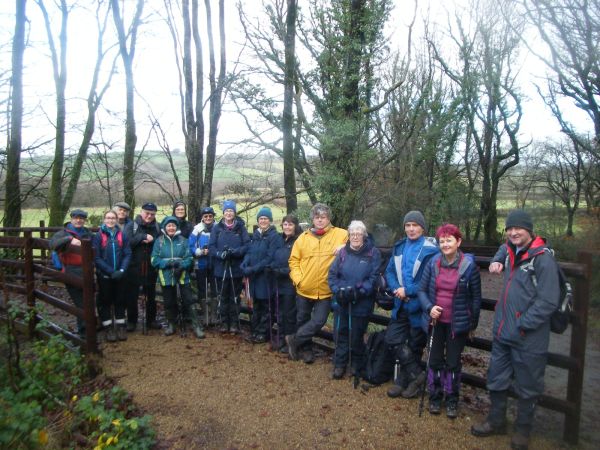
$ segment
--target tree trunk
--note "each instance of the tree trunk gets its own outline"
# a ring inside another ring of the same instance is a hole
[[[22,146],[23,88],[23,59],[25,50],[26,0],[16,0],[15,29],[12,46],[12,73],[11,86],[12,90],[10,116],[10,134],[7,152],[7,166],[5,185],[4,227],[20,227],[22,217],[20,183],[19,173],[20,169],[20,157]]]
[[[288,214],[297,210],[297,202],[294,155],[293,116],[294,86],[295,84],[294,77],[296,61],[295,56],[295,33],[297,10],[297,0],[287,0],[286,27],[286,32],[284,44],[285,48],[284,98],[283,114],[282,118],[284,183],[284,189],[286,201],[286,210]]]

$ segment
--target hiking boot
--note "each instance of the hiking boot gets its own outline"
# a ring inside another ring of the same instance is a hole
[[[511,441],[511,449],[516,450],[528,450],[529,436],[523,434],[519,432],[515,432],[512,436]]]
[[[128,322],[126,326],[126,331],[129,332],[134,332],[136,329],[137,324],[132,322]]]
[[[203,329],[202,326],[198,325],[193,327],[193,331],[195,335],[198,339],[203,339],[205,338],[205,334]]]
[[[405,390],[401,392],[402,397],[407,399],[414,398],[419,394],[420,390],[424,388],[424,384],[426,379],[426,372],[421,372],[417,377],[410,382]]]
[[[229,331],[229,325],[225,323],[222,323],[219,329],[219,332],[222,333],[228,333]]]
[[[279,348],[279,352],[283,354],[287,354],[289,353],[289,349],[287,343]]]
[[[123,341],[127,340],[127,336],[126,329],[125,325],[118,325],[117,328],[117,338],[119,341]]]
[[[291,360],[298,360],[298,350],[295,335],[287,335],[285,338],[286,342],[288,346],[288,352]]]
[[[438,401],[431,401],[430,399],[428,410],[429,408],[429,413],[433,415],[439,415],[441,411],[441,403]]]
[[[238,324],[234,322],[230,327],[229,332],[234,335],[239,334],[240,332],[240,328]]]
[[[474,425],[471,428],[471,434],[477,437],[485,437],[495,435],[503,435],[507,433],[506,427],[506,423],[499,425],[495,425],[490,422],[486,419],[485,421]]]
[[[305,364],[310,364],[314,363],[315,359],[315,356],[312,350],[313,349],[309,350],[305,350],[302,355],[302,359]]]
[[[342,379],[344,377],[346,370],[346,368],[344,367],[335,367],[332,374],[332,378],[336,380]]]
[[[152,321],[147,322],[147,329],[159,330],[162,329],[162,325],[157,321],[156,320],[152,320]]]
[[[451,401],[450,401],[446,403],[446,416],[451,419],[453,419],[457,418],[458,414],[458,406],[457,402]]]
[[[193,331],[195,335],[199,340],[205,338],[205,335],[197,309],[193,307],[189,307],[188,312],[191,322]]]
[[[388,397],[393,398],[395,398],[400,397],[404,389],[401,385],[394,384],[388,389],[387,393]]]
[[[265,335],[261,334],[257,334],[257,335],[252,336],[250,340],[253,344],[260,344],[265,343],[267,342],[267,338]]]
[[[107,342],[116,342],[117,340],[117,336],[114,328],[112,325],[107,328],[105,336]]]
[[[172,322],[168,322],[167,326],[164,332],[165,336],[170,336],[174,334],[175,332],[175,327],[173,323]]]

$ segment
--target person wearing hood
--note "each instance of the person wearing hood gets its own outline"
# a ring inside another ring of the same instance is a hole
[[[544,378],[550,335],[550,318],[558,307],[560,298],[560,283],[558,266],[544,239],[533,232],[533,219],[525,210],[517,209],[508,214],[505,225],[507,242],[500,247],[489,266],[489,272],[495,274],[504,273],[503,289],[494,311],[492,350],[487,375],[487,387],[490,398],[490,410],[485,420],[472,426],[471,433],[478,437],[483,437],[507,433],[507,405],[509,389],[513,389],[517,397],[517,410],[511,441],[511,448],[521,450],[528,448],[537,402],[544,389]]]
[[[70,222],[66,222],[63,229],[54,234],[50,240],[49,244],[50,248],[58,254],[62,267],[62,271],[83,277],[82,262],[82,258],[80,253],[71,253],[68,250],[74,247],[81,247],[81,239],[90,239],[92,236],[91,232],[84,226],[88,215],[86,211],[79,209],[73,209],[70,214]],[[66,283],[66,289],[74,304],[79,308],[83,308],[83,289]],[[81,336],[85,336],[85,323],[82,318],[77,317],[77,333]]]
[[[278,302],[279,315],[278,320],[278,327],[280,327],[280,343],[279,352],[287,354],[289,350],[283,338],[287,335],[293,335],[296,331],[296,293],[292,282],[290,276],[289,260],[292,248],[297,238],[302,232],[298,218],[291,214],[286,216],[281,220],[282,232],[276,243],[271,265],[271,269],[274,274],[276,279],[275,294],[275,301]]]
[[[329,269],[328,282],[334,297],[332,304],[334,311],[334,329],[335,343],[333,379],[342,379],[346,373],[347,365],[351,360],[350,372],[355,376],[361,376],[366,363],[367,353],[364,338],[369,322],[369,318],[374,309],[375,289],[381,263],[381,254],[368,237],[367,228],[363,222],[355,220],[351,222],[348,228],[349,239],[344,248],[340,250]]]
[[[429,393],[429,413],[440,414],[441,404],[445,400],[447,417],[453,419],[457,417],[461,376],[461,356],[467,339],[477,328],[480,313],[481,299],[481,283],[479,270],[473,255],[461,252],[462,234],[455,224],[444,224],[437,229],[436,235],[441,253],[434,255],[426,266],[421,279],[418,295],[423,312],[423,323],[424,331],[428,331],[430,324],[433,328],[427,377],[427,385]]]
[[[190,252],[187,239],[181,235],[178,219],[174,216],[168,216],[161,223],[161,235],[155,241],[152,252],[152,266],[158,269],[158,277],[162,288],[167,326],[165,330],[166,337],[174,334],[179,313],[184,317],[179,324],[185,328],[185,319],[191,320],[193,330],[197,338],[201,339],[205,337],[191,289],[189,273],[193,266],[193,258]],[[178,300],[178,290],[181,296],[181,304]]]
[[[240,266],[246,252],[250,239],[243,220],[236,216],[236,203],[232,200],[225,200],[222,207],[223,217],[212,229],[209,244],[209,254],[213,259],[215,280],[219,297],[219,313],[221,325],[220,331],[224,333],[230,332],[236,334],[240,332],[239,325],[239,304],[236,298],[242,290],[242,272]]]
[[[271,301],[274,290],[273,279],[268,272],[272,261],[278,234],[272,223],[273,218],[271,209],[267,207],[261,207],[257,214],[258,227],[253,234],[247,251],[240,267],[243,274],[247,279],[248,285],[247,293],[252,300],[253,306],[251,321],[252,331],[250,341],[257,344],[266,342],[268,338],[272,340],[272,323],[276,308]],[[279,348],[279,342],[272,346]]]
[[[215,223],[214,219],[215,213],[213,207],[207,206],[201,210],[201,221],[193,229],[188,240],[190,251],[197,262],[196,267],[196,277],[198,296],[198,303],[204,302],[204,308],[205,326],[214,325],[217,323],[217,313],[216,309],[217,305],[216,292],[214,280],[212,259],[209,253],[209,244],[211,231]]]
[[[131,249],[118,224],[118,215],[113,209],[104,213],[103,223],[98,231],[94,236],[92,243],[94,249],[96,272],[98,287],[97,305],[101,324],[106,331],[105,336],[108,342],[127,339],[125,314],[126,308],[126,301],[123,288],[124,276],[131,258]]]
[[[179,229],[180,233],[184,238],[189,239],[194,227],[193,223],[187,220],[187,204],[181,200],[177,200],[173,205],[173,215],[178,219],[179,223]]]
[[[157,206],[153,203],[149,202],[142,205],[141,212],[135,219],[126,225],[123,232],[130,244],[132,252],[131,262],[127,271],[125,284],[127,305],[127,331],[135,331],[138,320],[138,299],[141,286],[145,295],[145,309],[146,317],[142,318],[145,322],[148,329],[161,329],[162,327],[156,320],[157,311],[155,298],[156,294],[156,288],[157,272],[151,264],[151,257],[152,249],[155,240],[161,233],[159,225],[156,220]]]
[[[390,347],[396,363],[394,385],[388,390],[387,395],[393,398],[397,397],[412,398],[417,396],[425,383],[426,375],[421,366],[421,361],[427,338],[426,334],[422,328],[422,313],[421,304],[418,298],[419,285],[423,271],[429,259],[439,252],[435,238],[425,237],[426,229],[425,219],[421,211],[409,211],[404,218],[403,223],[406,236],[394,245],[391,257],[386,267],[385,276],[388,288],[394,294],[394,305],[389,323],[386,330],[385,339],[386,344]]]

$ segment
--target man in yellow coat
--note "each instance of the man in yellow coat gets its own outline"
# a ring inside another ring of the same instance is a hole
[[[324,204],[318,203],[312,207],[310,215],[313,227],[301,234],[296,241],[292,249],[289,260],[290,277],[296,289],[297,297],[297,330],[295,334],[286,336],[290,356],[292,360],[297,360],[301,350],[303,361],[308,364],[314,362],[314,354],[312,350],[312,338],[323,326],[326,322],[331,308],[332,293],[327,282],[328,270],[334,259],[337,252],[346,242],[348,238],[347,231],[331,225],[331,209]]]

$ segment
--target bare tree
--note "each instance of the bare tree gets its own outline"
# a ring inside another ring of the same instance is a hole
[[[547,147],[547,165],[545,171],[547,188],[559,199],[566,209],[567,213],[567,219],[566,236],[573,236],[573,226],[575,214],[579,207],[580,200],[585,179],[584,149],[579,146],[576,142],[571,141],[574,148],[570,149],[568,143],[564,142],[556,144],[549,144]]]
[[[25,48],[26,10],[26,0],[16,0],[15,28],[12,45],[12,69],[10,105],[10,131],[7,152],[7,167],[5,185],[4,221],[4,227],[20,227],[22,215],[21,206],[21,193],[19,172],[22,147],[23,90],[23,63]]]
[[[125,30],[123,15],[120,9],[119,0],[111,0],[111,7],[113,15],[113,19],[118,36],[120,53],[125,71],[126,83],[126,124],[123,170],[124,196],[126,202],[135,208],[135,152],[137,141],[134,101],[135,89],[133,71],[133,62],[135,55],[138,29],[141,23],[142,12],[145,4],[144,0],[137,0],[135,12],[127,32]]]

